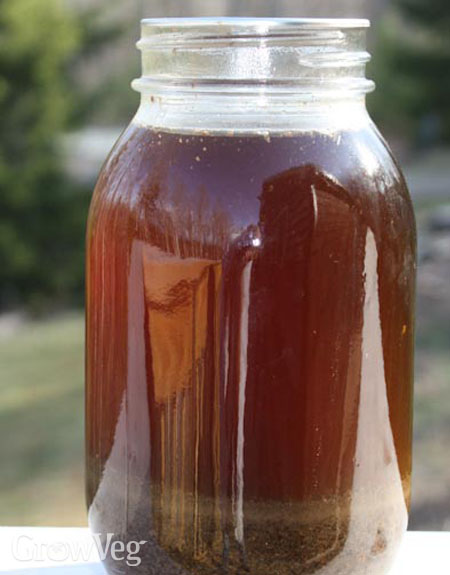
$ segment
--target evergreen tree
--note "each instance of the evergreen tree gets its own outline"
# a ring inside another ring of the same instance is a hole
[[[399,132],[405,134],[417,144],[427,144],[450,141],[450,109],[448,102],[450,91],[450,2],[446,0],[394,0],[394,5],[380,28],[378,40],[376,47],[372,73],[379,87],[370,100],[371,108],[376,120],[389,132]]]
[[[82,92],[73,79],[73,70],[79,60],[111,39],[118,32],[110,26],[98,26],[93,12],[78,14],[69,10],[63,0],[0,0],[0,36],[2,40],[0,57],[0,309],[26,305],[38,308],[51,302],[65,304],[81,301],[83,288],[84,231],[89,195],[88,190],[80,190],[65,177],[57,138],[76,122],[81,122],[96,101],[95,94]]]

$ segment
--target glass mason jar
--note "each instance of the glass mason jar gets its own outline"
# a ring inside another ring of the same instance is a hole
[[[366,20],[167,19],[142,22],[143,76],[133,84],[142,95],[141,107],[104,164],[92,201],[87,235],[87,494],[91,528],[105,540],[120,541],[139,558],[138,572],[162,575],[175,573],[384,574],[388,569],[406,527],[410,493],[415,261],[415,222],[403,175],[365,109],[365,95],[374,85],[364,77]],[[109,573],[136,572],[126,552],[106,558]],[[145,541],[137,553],[131,543]]]

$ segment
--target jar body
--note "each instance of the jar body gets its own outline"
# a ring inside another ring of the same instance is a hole
[[[406,525],[410,483],[415,245],[414,216],[405,183],[385,145],[368,118],[356,129],[283,131],[263,134],[175,130],[136,121],[126,130],[103,168],[92,202],[88,227],[87,292],[87,486],[90,522],[94,532],[111,533],[125,542],[144,540],[141,569],[146,573],[281,573],[386,573]],[[110,573],[127,573],[130,568],[124,561],[108,561]]]

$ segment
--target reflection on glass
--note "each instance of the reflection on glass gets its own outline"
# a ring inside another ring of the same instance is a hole
[[[314,132],[272,137],[163,134],[132,126],[105,167],[92,204],[88,235],[87,415],[88,496],[92,528],[99,533],[113,532],[120,540],[148,540],[142,568],[145,573],[301,573],[381,573],[386,570],[406,524],[410,473],[410,433],[414,236],[411,211],[406,192],[387,153],[371,131],[341,133],[338,138]],[[365,170],[365,156],[349,159],[351,149],[372,146],[371,165]],[[108,564],[111,572],[127,573],[127,565]]]

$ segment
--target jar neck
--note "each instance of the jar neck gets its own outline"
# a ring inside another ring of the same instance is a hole
[[[214,94],[206,96],[193,93],[189,97],[185,94],[181,97],[171,94],[156,96],[143,93],[141,97],[141,103],[133,121],[139,125],[186,133],[207,132],[252,133],[277,133],[301,131],[312,131],[331,132],[360,129],[370,121],[366,108],[364,96],[338,100],[305,101],[300,98],[282,96],[277,98],[267,94],[251,95],[239,98],[235,95],[230,97]]]
[[[142,94],[141,103],[136,119],[140,123],[172,129],[197,130],[267,131],[323,128],[333,129],[358,125],[367,121],[365,94],[373,88],[373,83],[365,78],[365,65],[369,58],[365,48],[365,32],[368,22],[363,20],[278,20],[227,18],[221,20],[199,19],[181,19],[143,20],[142,37],[137,45],[142,52],[142,75],[132,86]]]

